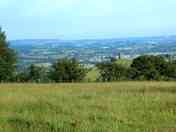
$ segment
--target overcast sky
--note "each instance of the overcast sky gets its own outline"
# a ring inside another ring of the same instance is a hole
[[[176,34],[176,0],[0,0],[0,24],[7,34],[9,40],[16,39],[38,39],[36,38],[45,39],[55,38],[62,39],[75,39],[98,38],[130,37],[135,36],[172,35]]]

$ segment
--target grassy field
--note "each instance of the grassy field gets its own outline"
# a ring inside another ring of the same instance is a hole
[[[97,68],[92,68],[87,74],[86,79],[85,77],[85,81],[90,82],[95,82],[99,76],[99,72]]]
[[[120,82],[118,83],[87,83],[77,84],[49,84],[45,85],[29,84],[0,84],[0,131],[3,132],[176,132],[176,82]]]

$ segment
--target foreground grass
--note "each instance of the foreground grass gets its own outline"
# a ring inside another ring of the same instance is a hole
[[[28,84],[8,84],[0,85],[0,131],[5,132],[118,132],[116,131],[125,132],[176,132],[176,83],[172,82],[120,82],[118,83],[111,83],[67,84],[50,84],[46,85]]]

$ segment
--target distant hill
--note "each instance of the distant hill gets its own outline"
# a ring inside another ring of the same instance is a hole
[[[105,60],[109,57],[114,57],[118,56],[119,53],[121,53],[123,58],[131,59],[134,58],[139,55],[146,54],[152,54],[156,55],[161,54],[170,54],[175,55],[176,53],[176,36],[162,36],[160,37],[150,37],[128,38],[107,39],[81,40],[70,40],[48,39],[42,39],[32,40],[34,39],[18,40],[10,41],[10,46],[16,50],[20,59],[19,60],[19,65],[25,65],[33,63],[39,63],[46,64],[54,62],[57,58],[68,57],[73,57],[79,59],[81,63],[89,65],[95,64],[96,62],[100,62]]]

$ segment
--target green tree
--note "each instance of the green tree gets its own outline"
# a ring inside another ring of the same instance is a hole
[[[19,83],[29,82],[29,78],[28,74],[26,70],[24,70],[22,71],[17,73],[15,77],[15,81]]]
[[[7,41],[6,38],[5,32],[2,31],[0,27],[0,82],[5,82],[10,81],[14,78],[13,77],[16,67],[16,55],[14,51],[15,50],[10,49]]]
[[[38,66],[34,64],[31,64],[30,66],[22,70],[20,71],[22,72],[18,72],[16,76],[16,81],[19,82],[30,82],[41,83],[45,83],[49,82],[48,74],[47,70],[48,72],[48,68],[42,67],[43,66]]]
[[[129,76],[133,79],[146,80],[158,80],[164,76],[166,76],[166,70],[168,66],[168,62],[166,62],[164,58],[160,56],[146,55],[142,56],[140,56],[133,60],[133,62],[131,66],[131,70],[133,70],[129,73],[132,74]]]
[[[115,62],[117,61],[112,60],[109,62],[103,62],[96,65],[100,72],[100,75],[99,80],[100,80],[104,82],[123,80],[126,80],[127,74],[128,69],[125,67],[117,63]]]
[[[176,63],[175,62],[171,63],[173,62],[169,62],[167,67],[165,71],[165,76],[170,80],[176,80]]]
[[[86,70],[76,59],[72,59],[65,58],[61,59],[58,59],[57,62],[53,64],[50,72],[50,76],[51,80],[55,81],[56,82],[77,82],[81,81],[85,78],[86,74]]]

